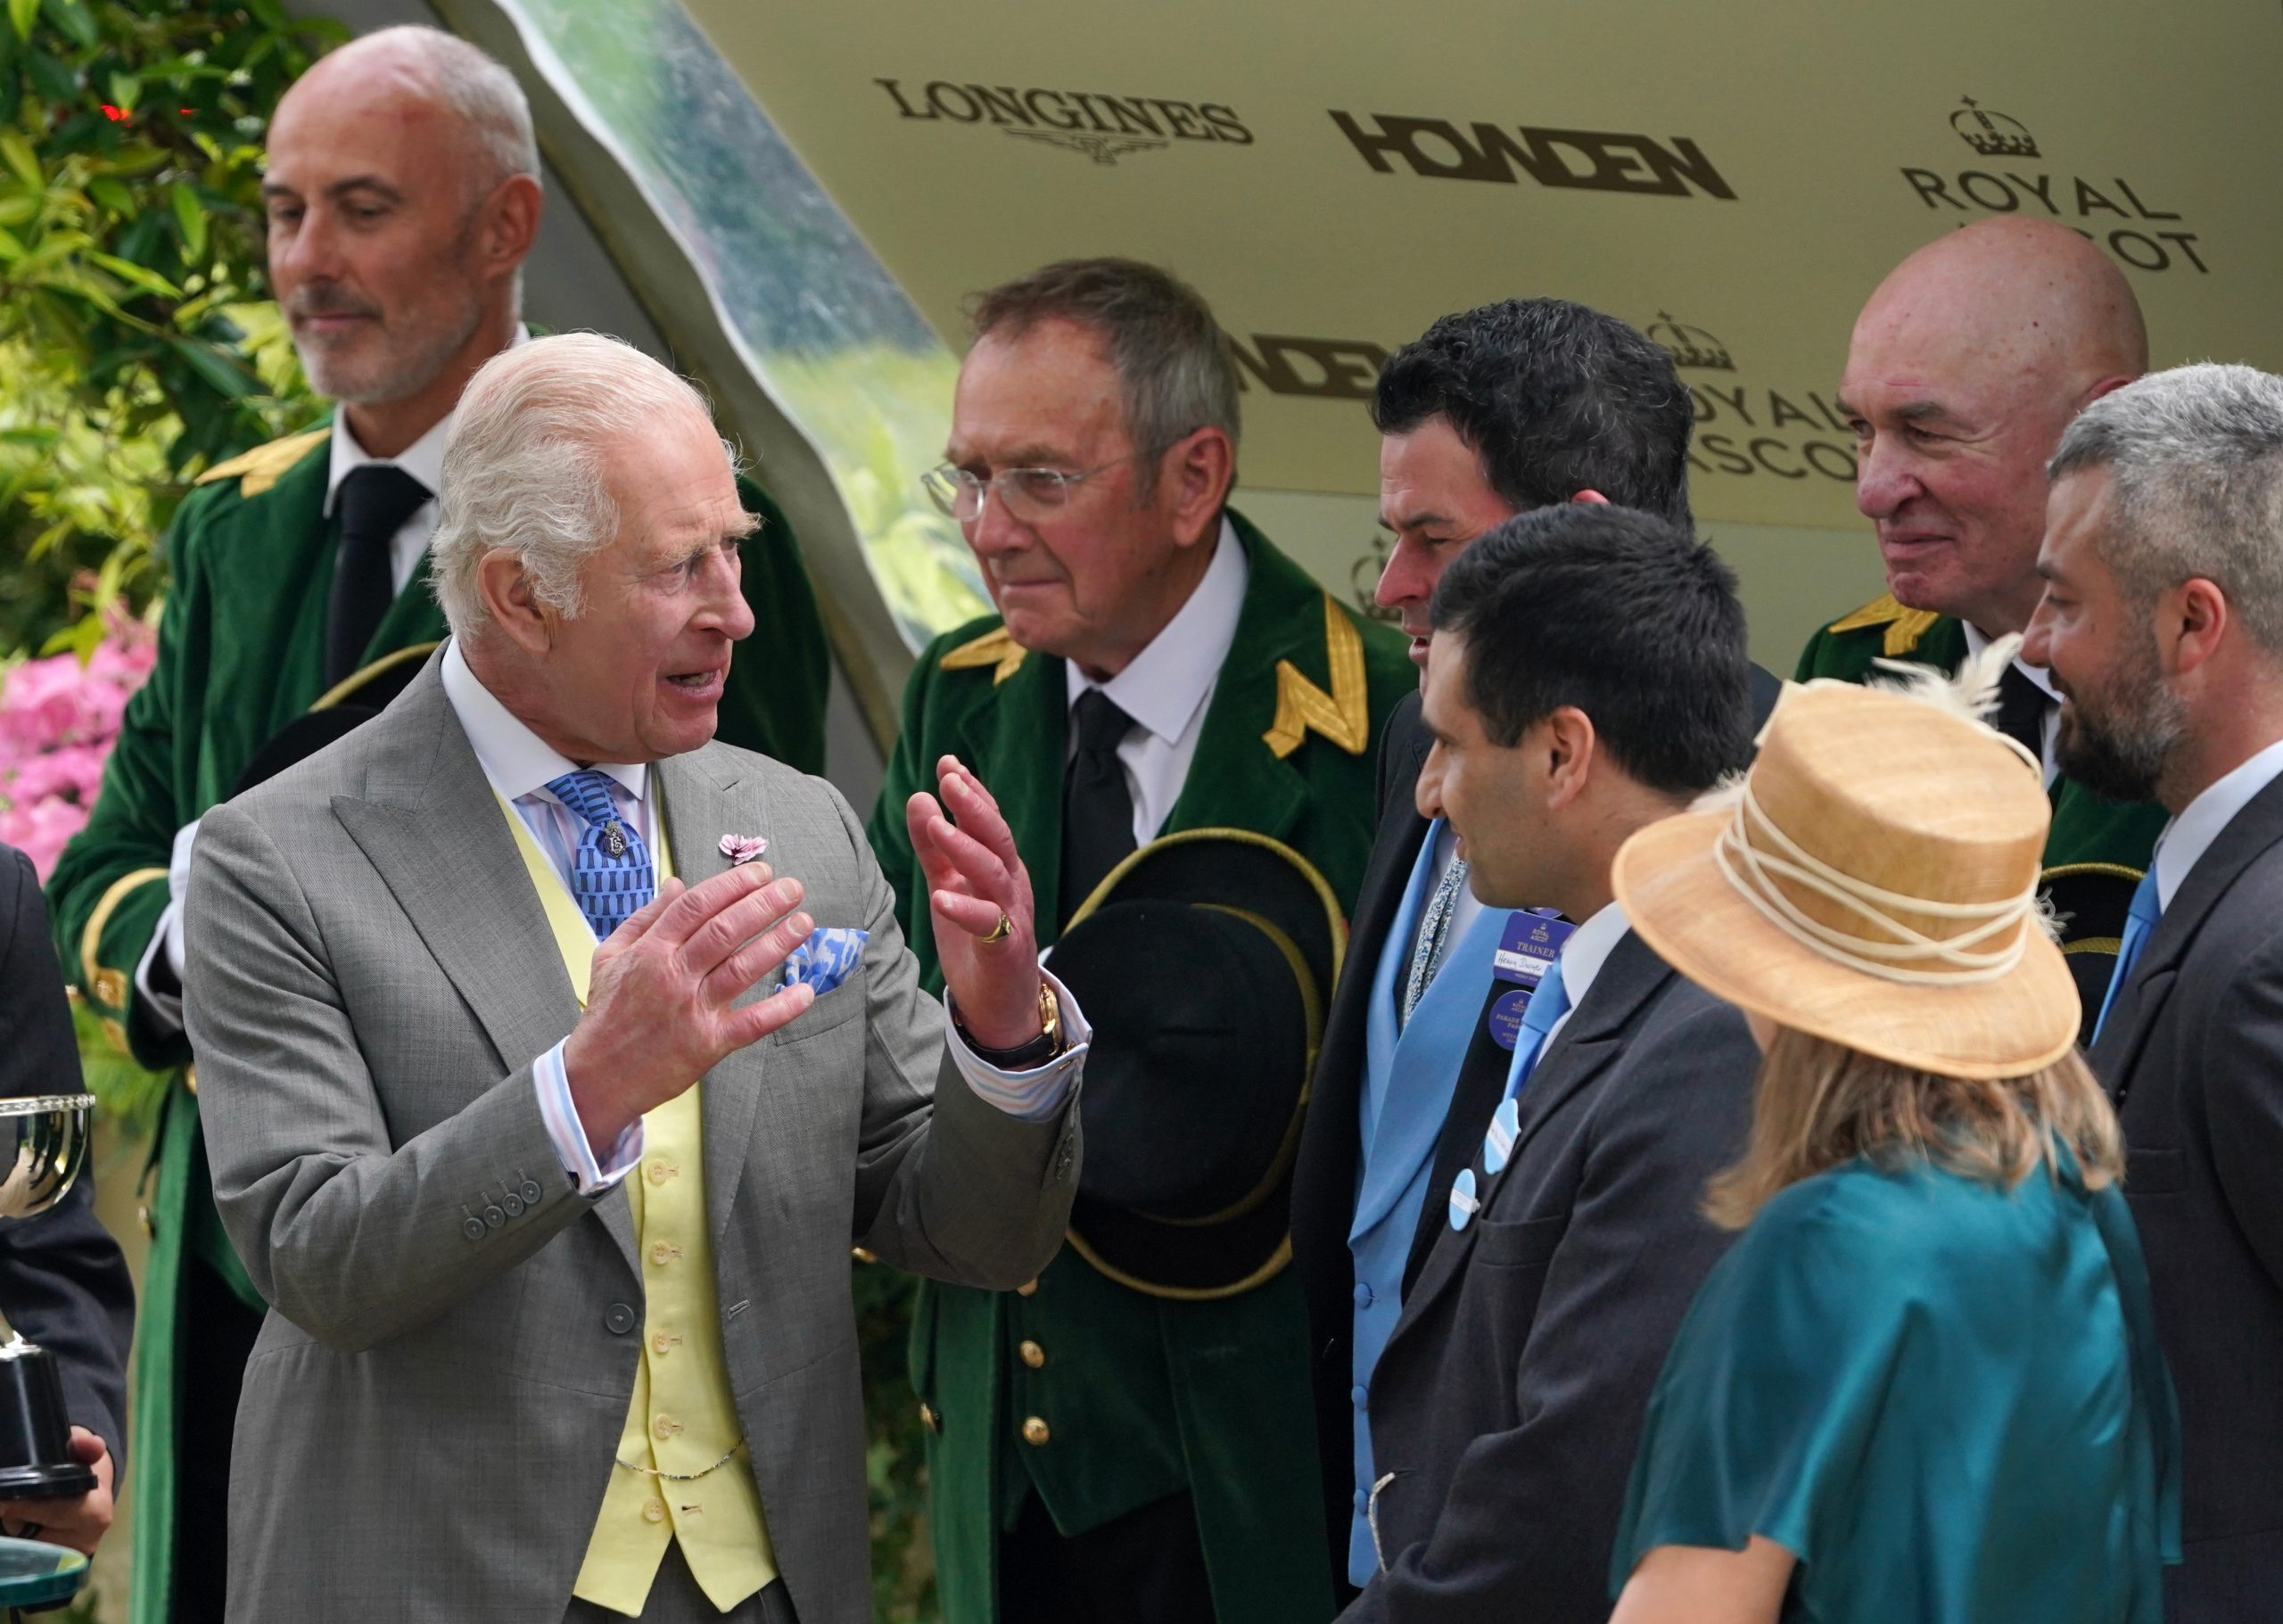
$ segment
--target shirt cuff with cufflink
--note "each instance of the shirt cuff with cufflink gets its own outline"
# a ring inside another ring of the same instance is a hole
[[[640,1160],[645,1142],[643,1125],[639,1118],[620,1134],[606,1157],[598,1160],[577,1114],[563,1057],[567,1037],[540,1056],[533,1064],[533,1083],[544,1125],[564,1170],[573,1177],[581,1196],[597,1197],[616,1186]]]

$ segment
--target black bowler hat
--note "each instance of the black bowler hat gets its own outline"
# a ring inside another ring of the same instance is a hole
[[[1117,1282],[1156,1297],[1197,1300],[1234,1296],[1268,1281],[1290,1261],[1289,1199],[1291,1171],[1326,1009],[1346,946],[1346,927],[1332,888],[1305,858],[1277,841],[1248,830],[1208,828],[1160,837],[1123,861],[1078,910],[1051,955],[1051,968],[1076,997],[1094,1031],[1081,1096],[1087,1144],[1067,1238],[1082,1259]]]
[[[235,782],[230,795],[240,795],[333,744],[379,713],[405,688],[439,644],[431,642],[401,648],[356,671],[317,699],[308,711],[290,720],[256,751]]]

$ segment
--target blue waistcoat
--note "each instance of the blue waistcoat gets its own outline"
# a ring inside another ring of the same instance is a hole
[[[1446,949],[1441,968],[1405,1024],[1397,1023],[1398,989],[1407,975],[1422,913],[1436,877],[1433,858],[1443,827],[1438,820],[1428,830],[1399,911],[1382,947],[1370,993],[1360,1120],[1361,1166],[1349,1241],[1355,1272],[1352,1381],[1355,1487],[1348,1560],[1349,1581],[1363,1586],[1378,1568],[1365,1512],[1374,1472],[1367,1405],[1371,1376],[1398,1318],[1403,1274],[1428,1191],[1433,1155],[1488,986],[1489,970],[1507,911],[1486,908]]]

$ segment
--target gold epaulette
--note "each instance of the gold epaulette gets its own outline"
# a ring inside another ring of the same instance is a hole
[[[1311,728],[1350,754],[1362,754],[1369,743],[1370,725],[1367,683],[1361,634],[1328,593],[1324,599],[1328,672],[1331,687],[1329,696],[1285,659],[1276,666],[1278,694],[1273,725],[1262,736],[1279,760],[1298,749]]]
[[[202,486],[237,477],[240,481],[242,496],[257,497],[273,487],[281,476],[331,433],[329,426],[274,441],[220,463],[198,476],[194,484]]]
[[[1891,658],[1908,655],[1941,617],[1935,612],[1906,608],[1890,593],[1861,607],[1826,628],[1829,632],[1839,633],[1880,626],[1885,627],[1883,655]]]
[[[1027,653],[1002,626],[945,653],[939,660],[939,668],[947,672],[994,666],[993,687],[1005,682],[1020,666]]]

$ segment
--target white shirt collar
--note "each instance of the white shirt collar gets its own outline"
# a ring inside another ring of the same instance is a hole
[[[468,666],[456,638],[447,641],[440,674],[446,695],[493,790],[510,804],[538,792],[556,799],[544,787],[563,774],[578,770],[577,765],[547,745],[491,693]],[[642,803],[647,787],[647,763],[596,763],[597,768],[626,788],[638,804]]]
[[[1242,544],[1224,515],[1208,568],[1182,608],[1130,664],[1105,684],[1085,677],[1074,662],[1066,662],[1068,703],[1074,705],[1089,688],[1099,687],[1133,721],[1166,744],[1177,742],[1191,725],[1206,699],[1232,647],[1249,583],[1249,565]]]
[[[1560,957],[1562,984],[1571,1011],[1580,1007],[1611,952],[1631,927],[1621,903],[1613,900],[1579,926],[1562,945]]]
[[[336,409],[331,438],[327,483],[323,512],[329,517],[333,514],[339,488],[350,473],[372,462],[396,466],[416,479],[430,491],[432,500],[441,490],[444,446],[457,411],[449,412],[401,453],[391,458],[375,458],[359,443],[349,424],[345,410]],[[519,347],[530,339],[529,329],[519,324],[508,349]]]
[[[2017,654],[2011,663],[2014,667],[2021,671],[2052,703],[2058,704],[2061,697],[2047,668],[2027,664]],[[1969,622],[1960,621],[1966,643],[1969,659],[1979,659],[1993,640]]]
[[[2277,741],[2254,755],[2201,792],[2160,835],[2155,860],[2159,905],[2168,909],[2184,880],[2220,834],[2248,804],[2279,777],[2283,777],[2283,741]]]

